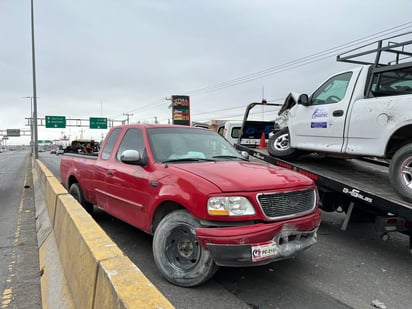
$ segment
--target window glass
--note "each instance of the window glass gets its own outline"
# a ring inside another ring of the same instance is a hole
[[[141,130],[136,128],[132,128],[132,129],[127,130],[119,146],[119,147],[116,158],[120,161],[121,154],[126,150],[134,150],[139,151],[140,155],[142,155],[144,151],[145,147],[143,136]]]
[[[313,105],[328,104],[340,102],[344,97],[346,93],[347,88],[353,72],[348,72],[333,77],[327,81],[320,87],[316,90],[312,96],[311,102]]]
[[[166,162],[172,160],[190,160],[194,162],[197,160],[222,160],[227,159],[231,160],[236,159],[241,159],[241,157],[235,148],[225,139],[222,136],[211,130],[200,130],[180,128],[149,128],[147,132],[149,140],[154,157],[157,162]]]
[[[102,157],[100,157],[104,160],[108,160],[109,159],[112,152],[115,144],[119,135],[120,135],[121,129],[119,128],[114,130],[113,130],[109,138],[102,151]]]
[[[220,126],[217,131],[220,135],[224,136],[225,134],[225,130],[224,132],[225,128],[224,126]]]
[[[240,134],[241,128],[242,127],[233,127],[233,129],[231,133],[231,137],[234,138],[238,138]]]
[[[407,94],[412,94],[412,67],[407,68],[374,74],[373,77],[371,90],[372,96],[376,97]]]

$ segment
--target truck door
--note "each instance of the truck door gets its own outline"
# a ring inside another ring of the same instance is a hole
[[[348,71],[334,76],[329,79],[318,88],[312,95],[310,99],[309,106],[299,104],[290,110],[288,124],[291,142],[291,147],[316,151],[337,152],[341,152],[344,139],[344,130],[347,111],[349,106],[354,86],[359,72],[353,71]]]
[[[144,138],[141,129],[135,128],[130,128],[125,133],[114,156],[111,158],[110,169],[106,179],[108,197],[109,201],[104,210],[118,218],[138,228],[142,228],[145,221],[146,210],[144,206],[150,198],[150,192],[148,174],[144,167],[139,165],[122,163],[120,157],[124,150],[137,150],[143,157],[145,150]]]
[[[107,175],[110,171],[109,172],[110,164],[110,159],[112,155],[115,145],[122,130],[119,128],[112,130],[108,137],[107,141],[101,151],[100,158],[96,161],[95,174],[95,185],[94,183],[96,198],[97,206],[104,209],[108,208],[109,198],[108,188],[107,181]]]

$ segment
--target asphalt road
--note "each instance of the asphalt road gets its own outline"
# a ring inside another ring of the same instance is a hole
[[[1,303],[0,308],[36,309],[41,307],[40,284],[40,277],[37,242],[35,224],[34,195],[33,196],[31,168],[28,152],[14,152],[0,152],[0,293]]]
[[[270,308],[373,308],[408,309],[412,308],[412,256],[409,252],[409,240],[407,236],[398,233],[392,234],[390,239],[384,242],[375,235],[373,224],[359,223],[350,223],[346,232],[340,230],[344,218],[340,214],[323,213],[322,223],[319,230],[318,243],[304,252],[295,259],[282,261],[265,266],[250,268],[221,268],[212,280],[199,287],[190,289],[177,287],[168,283],[161,277],[154,264],[151,248],[152,237],[97,210],[94,217],[106,232],[167,298],[178,308],[251,308],[255,309]],[[59,179],[59,156],[42,153],[39,157]]]

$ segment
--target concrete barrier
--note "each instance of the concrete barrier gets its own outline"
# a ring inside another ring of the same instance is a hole
[[[97,309],[114,308],[174,308],[170,303],[118,247],[82,207],[64,188],[45,166],[42,162],[36,160],[33,175],[36,197],[36,210],[40,265],[42,275],[41,282],[43,308],[93,308]]]

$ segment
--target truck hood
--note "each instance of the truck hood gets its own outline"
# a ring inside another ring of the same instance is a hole
[[[219,161],[212,162],[181,164],[173,164],[173,168],[187,172],[202,178],[214,184],[223,192],[250,191],[259,191],[275,189],[283,189],[310,185],[314,182],[307,177],[295,172],[279,167],[266,165],[259,163],[239,161]]]

